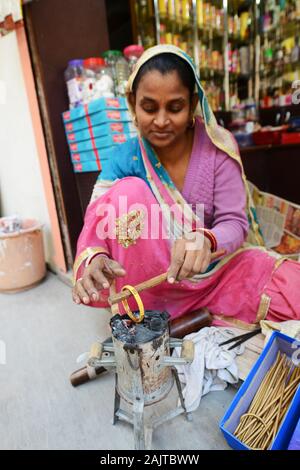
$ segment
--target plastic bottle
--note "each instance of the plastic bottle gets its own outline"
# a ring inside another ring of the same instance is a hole
[[[203,16],[203,12],[204,8],[203,4],[203,0],[198,0],[197,5],[197,21],[198,27],[202,28],[203,26],[204,21]]]
[[[166,17],[167,15],[167,1],[165,0],[158,0],[158,5],[159,13],[161,17]]]
[[[114,82],[113,78],[112,71],[109,67],[104,64],[102,64],[96,72],[96,79],[94,87],[94,99],[101,98],[99,97],[111,98],[115,96],[114,92],[115,92]]]
[[[137,45],[130,45],[125,48],[123,52],[128,62],[129,66],[130,73],[132,73],[137,62],[140,57],[144,51],[144,50],[143,46]]]
[[[94,90],[96,79],[96,75],[99,65],[98,58],[88,58],[83,61],[83,104],[87,104],[94,99]]]
[[[116,94],[120,96],[125,96],[126,86],[129,76],[129,65],[126,59],[122,56],[117,59],[116,66],[116,79],[117,83],[116,90]]]
[[[114,84],[113,80],[112,73],[108,67],[107,68],[103,58],[89,58],[83,61],[83,103],[86,104],[95,99],[102,97],[114,97]]]
[[[68,92],[69,101],[69,105],[70,109],[80,106],[83,103],[82,98],[83,74],[83,59],[75,59],[77,60],[72,60],[68,62],[68,66],[64,74]]]
[[[191,7],[190,0],[182,0],[182,17],[183,21],[185,24],[189,23],[190,19],[191,11]]]
[[[102,56],[105,60],[106,65],[110,68],[114,82],[114,86],[116,90],[117,82],[116,67],[116,63],[119,57],[122,57],[122,52],[118,50],[106,50],[102,55]]]

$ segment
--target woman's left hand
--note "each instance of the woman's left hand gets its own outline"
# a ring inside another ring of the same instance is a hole
[[[195,274],[204,273],[207,269],[211,261],[211,244],[210,240],[202,235],[200,236],[196,231],[191,238],[182,238],[175,241],[173,247],[172,247],[171,262],[168,272],[168,282],[173,283],[177,280],[182,280],[194,276]]]

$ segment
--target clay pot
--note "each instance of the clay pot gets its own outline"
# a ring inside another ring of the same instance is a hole
[[[42,280],[46,274],[46,268],[44,252],[42,226],[35,220],[27,219],[22,222],[22,229],[16,232],[0,234],[0,292],[11,293],[17,292],[31,288]]]

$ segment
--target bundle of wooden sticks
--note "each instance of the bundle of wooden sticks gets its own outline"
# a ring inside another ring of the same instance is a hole
[[[296,367],[289,358],[279,352],[275,362],[264,378],[247,412],[241,416],[239,424],[234,434],[239,440],[252,449],[261,450],[266,450],[273,442],[282,421],[289,407],[297,388],[300,383],[300,367]]]

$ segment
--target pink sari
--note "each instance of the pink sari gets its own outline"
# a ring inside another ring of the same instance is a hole
[[[103,179],[100,197],[88,206],[84,227],[78,241],[78,249],[74,269],[75,280],[82,275],[85,261],[91,254],[106,253],[121,264],[127,272],[126,277],[117,279],[116,286],[118,292],[126,284],[134,285],[167,271],[170,263],[171,241],[165,236],[164,223],[172,206],[176,205],[173,216],[175,238],[179,235],[176,231],[181,219],[185,219],[183,208],[185,201],[146,142],[140,140],[139,148],[133,150],[129,160],[118,158],[117,171],[110,164],[107,181]],[[298,294],[300,283],[300,266],[298,262],[279,259],[273,256],[263,248],[254,247],[246,249],[242,248],[220,260],[209,272],[175,284],[164,283],[141,293],[145,308],[167,310],[173,318],[202,307],[207,307],[215,317],[215,323],[232,322],[236,324],[253,324],[264,318],[275,320],[300,319],[300,298]],[[183,51],[173,45],[159,45],[144,51],[127,83],[127,97],[132,93],[134,81],[142,66],[154,56],[166,53],[174,54],[183,60],[194,73],[201,114],[207,135],[214,146],[225,153],[239,164],[247,196],[247,211],[253,243],[264,245],[255,214],[255,210],[244,172],[237,145],[230,133],[218,125],[209,105],[192,59]],[[151,207],[159,205],[161,209],[161,224],[151,218]],[[137,173],[130,172],[129,166],[133,159],[140,163],[138,177],[126,176]],[[107,298],[108,292],[102,291],[103,301],[90,304],[95,307],[108,307]],[[191,210],[187,218],[186,231],[198,220]],[[107,223],[113,227],[115,233],[105,237]],[[127,207],[121,207],[119,198],[127,196]],[[149,236],[150,232],[156,232],[157,225],[161,225],[161,229],[157,237]],[[115,217],[109,209],[105,212],[106,205],[115,208]],[[119,150],[114,150],[117,157],[121,156]],[[129,301],[131,308],[135,308],[134,302]]]
[[[300,264],[295,261],[279,259],[260,247],[241,248],[241,249],[219,261],[212,270],[195,278],[171,284],[167,282],[141,293],[141,297],[146,309],[167,310],[173,319],[186,313],[206,306],[214,316],[214,324],[233,324],[244,327],[248,324],[254,324],[265,318],[276,321],[291,320],[300,320],[300,300],[297,286],[300,287]],[[157,237],[149,237],[152,229],[157,233],[157,220],[153,222],[150,209],[163,201],[170,205],[174,202],[173,188],[168,187],[159,179],[150,162],[145,160],[146,156],[142,154],[151,185],[155,185],[155,196],[144,179],[133,177],[125,177],[118,181],[102,196],[89,205],[86,213],[84,227],[78,241],[78,249],[74,272],[75,279],[81,277],[84,267],[84,260],[92,253],[106,253],[121,264],[126,271],[126,277],[116,279],[116,289],[118,293],[125,284],[135,285],[167,271],[170,263],[171,241],[165,238],[163,227]],[[107,300],[109,291],[101,291],[102,301],[89,303],[94,307],[109,307]],[[106,237],[105,233],[109,224],[115,228],[114,233]],[[120,207],[119,200],[127,195],[127,207]],[[107,205],[115,208],[116,220],[111,211],[107,211]],[[136,309],[135,301],[129,300],[130,308]],[[178,200],[179,208],[182,201]]]

